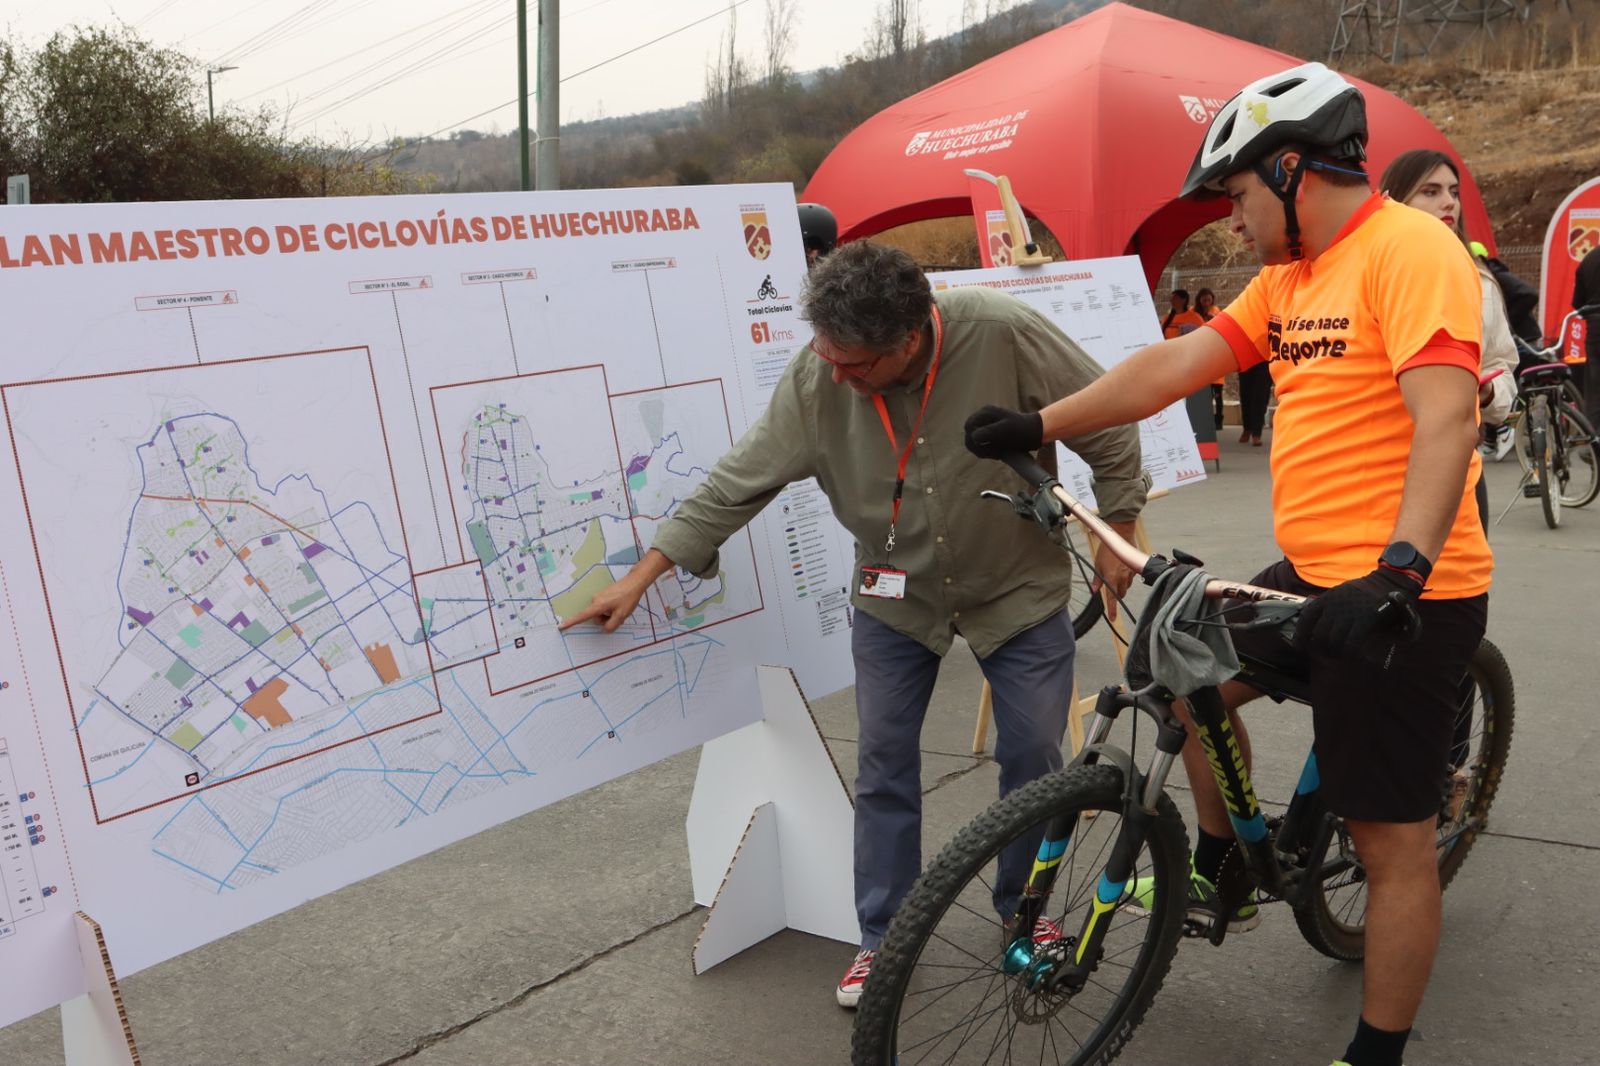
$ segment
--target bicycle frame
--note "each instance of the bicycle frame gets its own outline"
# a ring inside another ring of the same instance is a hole
[[[1187,740],[1188,730],[1174,710],[1172,695],[1154,687],[1133,693],[1114,685],[1100,691],[1082,750],[1071,765],[1085,765],[1108,759],[1120,767],[1126,783],[1120,832],[1098,881],[1092,905],[1080,929],[1070,959],[1035,952],[1031,933],[1053,888],[1059,866],[1077,826],[1077,815],[1053,820],[1047,826],[1011,926],[1019,933],[1006,950],[1001,968],[1050,989],[1080,990],[1096,968],[1110,916],[1122,901],[1172,767]],[[1334,827],[1317,796],[1318,777],[1314,755],[1308,756],[1294,797],[1276,837],[1269,831],[1219,689],[1205,686],[1186,698],[1194,730],[1224,798],[1250,883],[1294,904],[1316,879],[1304,877],[1306,869],[1319,869]],[[1151,585],[1173,564],[1163,556],[1141,553],[1072,496],[1029,457],[1013,457],[1006,462],[1035,487],[1030,513],[1043,524],[1054,525],[1069,512],[1106,544],[1117,558]],[[1151,716],[1158,728],[1150,769],[1141,773],[1130,754],[1106,743],[1120,712],[1130,707]],[[1259,660],[1243,656],[1241,676],[1273,698],[1306,702],[1304,683]],[[1204,586],[1207,598],[1302,605],[1304,597],[1247,584],[1212,579]],[[1226,933],[1226,915],[1243,897],[1222,899],[1210,935],[1215,943]]]

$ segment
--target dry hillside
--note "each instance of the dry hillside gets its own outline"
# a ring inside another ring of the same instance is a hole
[[[1473,70],[1453,64],[1433,67],[1398,68],[1385,72],[1363,72],[1371,81],[1389,73],[1383,85],[1415,106],[1449,137],[1480,186],[1500,244],[1521,245],[1542,243],[1550,218],[1562,199],[1579,183],[1600,174],[1600,65],[1518,71]]]

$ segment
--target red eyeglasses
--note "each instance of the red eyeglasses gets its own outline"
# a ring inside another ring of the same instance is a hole
[[[822,352],[818,346],[818,339],[814,338],[809,345],[811,349],[819,358],[842,371],[847,375],[862,380],[866,379],[873,371],[880,361],[893,353],[881,353],[865,363],[844,363],[830,357]]]

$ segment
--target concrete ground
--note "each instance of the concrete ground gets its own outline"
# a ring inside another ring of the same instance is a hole
[[[808,1064],[846,1062],[852,1016],[833,1005],[833,986],[851,957],[851,947],[786,931],[697,979],[689,955],[704,913],[693,905],[683,828],[697,759],[692,751],[449,847],[125,980],[125,999],[145,1061],[152,1066],[386,1064],[411,1060],[420,1066]],[[1414,1066],[1600,1062],[1600,918],[1591,889],[1600,882],[1600,729],[1595,726],[1595,596],[1600,587],[1600,505],[1568,514],[1560,531],[1545,529],[1536,501],[1519,501],[1490,535],[1499,561],[1489,629],[1516,674],[1518,711],[1512,755],[1491,824],[1446,897],[1444,943],[1408,1058]],[[1118,1063],[1214,1066],[1324,1065],[1344,1048],[1358,1011],[1360,968],[1329,961],[1306,947],[1284,908],[1268,907],[1261,929],[1217,948],[1186,942],[1149,1016]],[[1151,506],[1147,524],[1158,548],[1183,545],[1225,576],[1246,577],[1271,554],[1266,453],[1224,440],[1222,471]],[[949,658],[925,729],[926,849],[931,853],[994,797],[995,765],[969,752],[980,675],[968,654]],[[1259,709],[1252,717],[1259,789],[1265,800],[1286,797],[1309,741],[1308,715],[1299,710]],[[63,1062],[57,1013],[51,1011],[0,1031],[0,1064],[46,1066]],[[848,691],[819,702],[816,709],[836,761],[853,777],[855,723]],[[1103,628],[1080,651],[1079,678],[1091,690],[1116,674]],[[1511,460],[1488,471],[1497,515],[1518,473]]]

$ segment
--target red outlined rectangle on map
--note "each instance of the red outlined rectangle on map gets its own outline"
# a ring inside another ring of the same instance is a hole
[[[96,824],[104,824],[249,777],[418,722],[443,713],[430,648],[423,640],[433,704],[432,710],[374,729],[361,728],[356,735],[301,752],[296,752],[244,772],[198,783],[166,797],[142,803],[132,809],[101,812],[81,735],[77,727],[79,718],[54,607],[50,595],[50,582],[39,546],[41,537],[50,535],[35,526],[22,456],[17,449],[16,425],[11,406],[18,392],[35,386],[57,386],[115,378],[130,382],[144,375],[163,375],[181,372],[204,374],[247,364],[278,364],[293,360],[341,355],[363,359],[374,402],[372,413],[387,463],[395,517],[399,523],[404,569],[419,627],[422,615],[409,562],[410,552],[400,504],[397,481],[370,350],[365,345],[240,358],[201,364],[184,364],[0,384],[0,405],[5,417],[42,592],[80,761]],[[229,499],[211,500],[193,495],[196,506],[218,503],[249,506],[277,518],[254,501]]]
[[[459,388],[528,383],[554,375],[597,371],[601,376],[620,484],[628,501],[629,521],[634,530],[635,547],[641,552],[647,547],[639,539],[631,492],[622,473],[624,465],[613,403],[615,399],[690,387],[714,385],[718,390],[730,447],[732,443],[732,427],[722,380],[714,378],[621,392],[611,392],[604,364],[587,364],[559,369],[471,380],[430,387],[430,406],[434,417],[440,462],[443,466],[446,486],[454,483],[439,407],[440,395]],[[490,695],[500,695],[601,663],[631,655],[679,637],[755,615],[765,609],[753,538],[748,528],[743,531],[755,579],[758,605],[753,609],[687,629],[664,632],[656,630],[654,616],[661,608],[653,607],[650,613],[651,638],[617,651],[576,662],[568,667],[497,687],[489,663],[501,655],[499,629],[495,626],[496,650],[450,666],[448,670],[472,662],[482,662]],[[468,555],[461,533],[463,526],[456,503],[454,490],[447,491],[461,561],[450,566],[477,565]],[[649,594],[652,605],[659,602],[653,587]]]

